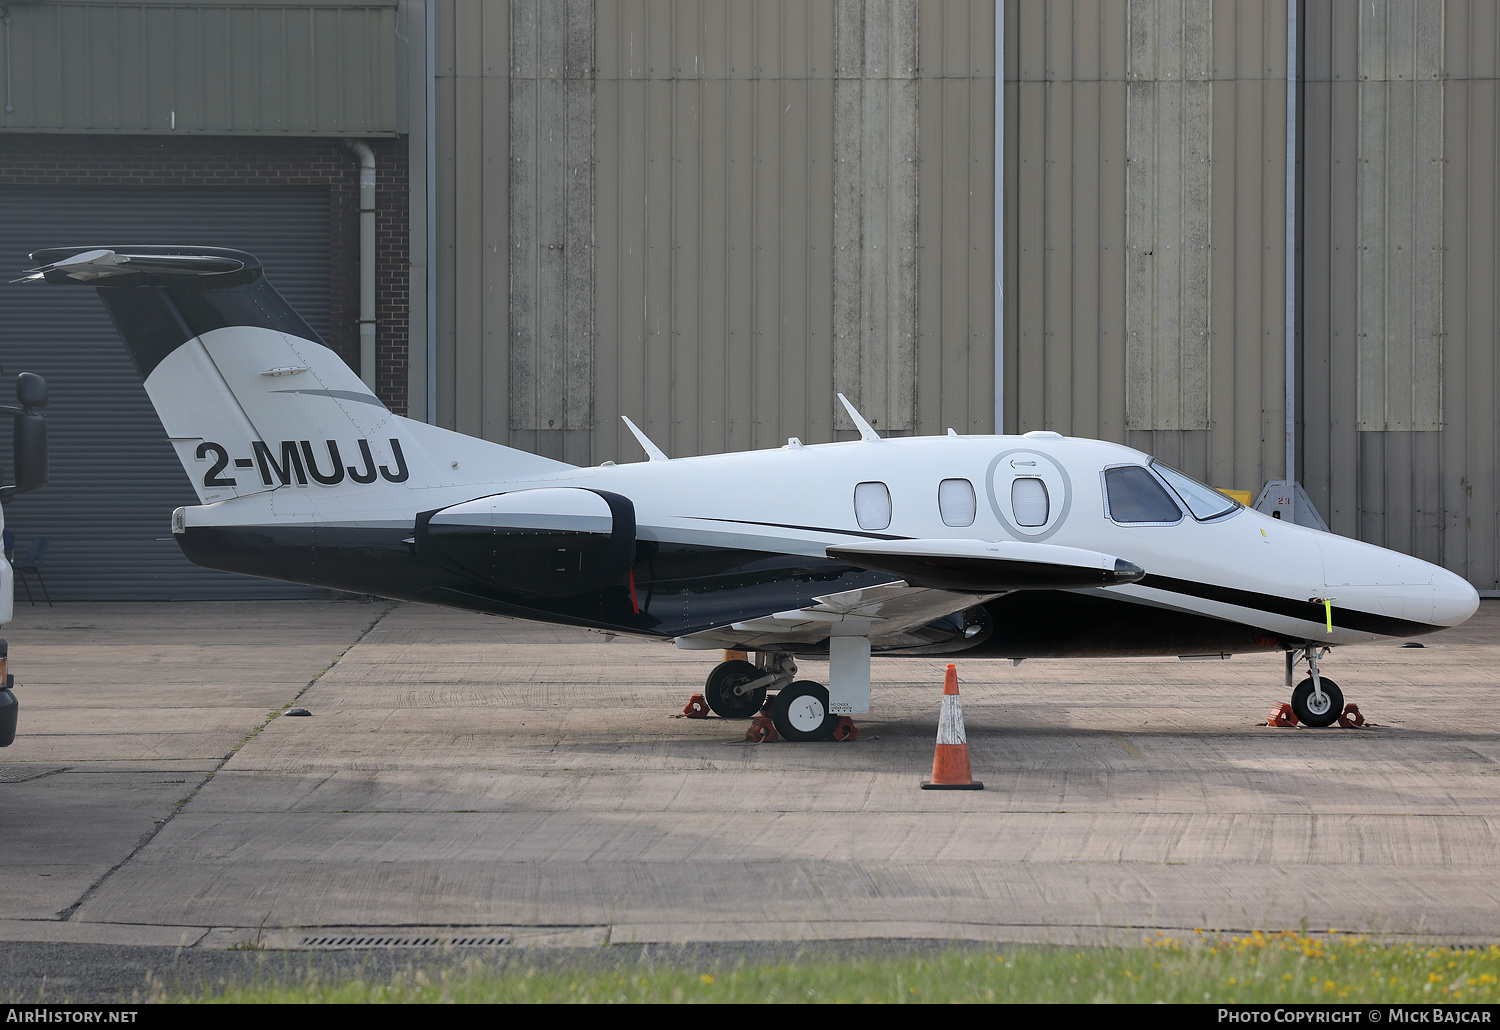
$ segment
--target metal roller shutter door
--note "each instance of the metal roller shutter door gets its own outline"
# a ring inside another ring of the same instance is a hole
[[[0,286],[0,361],[6,372],[0,402],[11,402],[15,372],[34,371],[46,377],[50,388],[51,483],[44,491],[18,498],[5,508],[6,525],[16,530],[18,555],[33,535],[52,537],[42,569],[54,600],[285,598],[319,596],[322,591],[202,569],[186,561],[170,537],[170,514],[176,506],[196,504],[196,496],[152,408],[129,357],[93,290],[29,284]],[[0,186],[0,271],[7,282],[29,266],[28,252],[53,245],[190,244],[233,247],[257,254],[275,286],[320,334],[329,327],[329,195],[326,188],[171,188]],[[0,419],[0,464],[10,465],[10,419]]]

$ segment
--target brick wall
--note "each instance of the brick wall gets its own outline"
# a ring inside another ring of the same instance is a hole
[[[0,135],[0,185],[55,185],[285,187],[328,186],[330,198],[330,337],[326,342],[352,367],[358,369],[358,158],[340,139],[325,137],[125,136],[7,133]],[[409,208],[406,140],[389,138],[366,140],[375,154],[377,177],[377,394],[399,415],[407,412],[407,349],[409,306]]]

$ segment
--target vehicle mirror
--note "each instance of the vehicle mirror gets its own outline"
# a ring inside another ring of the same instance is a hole
[[[28,411],[47,408],[49,401],[48,387],[44,378],[34,373],[23,372],[17,377],[16,394],[19,404]]]

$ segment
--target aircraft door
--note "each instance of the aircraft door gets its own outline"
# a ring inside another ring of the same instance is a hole
[[[1056,460],[1035,450],[1017,449],[1004,452],[991,461],[988,476],[988,498],[993,512],[1003,527],[1018,540],[1042,541],[1053,535],[1067,518],[1072,498],[1071,482],[1065,470]]]

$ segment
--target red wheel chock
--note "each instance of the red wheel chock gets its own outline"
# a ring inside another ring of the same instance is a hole
[[[1282,702],[1271,714],[1266,721],[1266,726],[1281,727],[1296,727],[1299,722],[1290,705]],[[1367,723],[1357,704],[1351,702],[1346,704],[1337,721],[1342,728],[1363,728]]]
[[[1267,719],[1265,725],[1275,727],[1296,727],[1299,722],[1289,703],[1280,703]]]
[[[771,713],[776,695],[769,695],[763,705],[759,714],[752,719],[744,740],[753,743],[775,743],[781,739],[773,721]],[[859,735],[858,728],[850,717],[842,716],[837,721],[833,730],[827,740],[840,742],[857,740]]]
[[[780,737],[770,716],[763,714],[753,717],[745,735],[745,740],[754,743],[773,743],[779,741]]]
[[[825,739],[836,742],[855,741],[859,738],[859,730],[850,717],[842,716],[838,720],[830,736]]]
[[[681,713],[685,718],[703,719],[710,717],[711,711],[703,694],[693,694]]]

